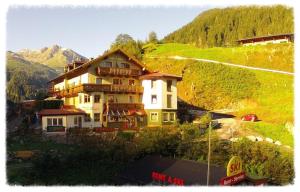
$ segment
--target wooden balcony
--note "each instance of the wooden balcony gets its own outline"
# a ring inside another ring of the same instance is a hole
[[[144,104],[140,103],[108,103],[108,106],[109,110],[118,111],[123,112],[121,111],[134,110],[143,110],[144,108]]]
[[[142,86],[124,85],[103,84],[82,84],[80,85],[79,85],[62,90],[53,90],[53,88],[50,88],[49,91],[50,95],[54,96],[55,97],[72,97],[78,95],[78,93],[98,92],[112,93],[116,93],[120,94],[124,93],[124,94],[128,93],[137,94],[142,94],[143,92],[143,88]]]
[[[137,69],[120,68],[98,67],[96,70],[96,74],[100,76],[112,75],[115,76],[138,76],[142,74],[142,71]]]

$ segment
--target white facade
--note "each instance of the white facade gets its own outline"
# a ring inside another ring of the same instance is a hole
[[[176,88],[177,80],[175,79],[170,79],[162,78],[164,79],[152,80],[143,80],[142,83],[143,88],[144,86],[144,91],[142,99],[142,103],[144,104],[144,108],[147,109],[177,109],[177,86]],[[168,90],[167,81],[173,82],[171,84],[171,90]]]

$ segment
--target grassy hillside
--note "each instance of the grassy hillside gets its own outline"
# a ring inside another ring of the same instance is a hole
[[[253,66],[284,70],[289,71],[293,71],[293,44],[268,45],[264,46],[228,48],[216,48],[202,49],[196,48],[190,45],[176,44],[162,44],[154,51],[144,56],[144,60],[148,67],[153,70],[160,70],[165,72],[183,75],[183,81],[178,84],[178,92],[179,97],[188,102],[198,106],[210,109],[231,108],[239,112],[235,114],[239,116],[246,113],[256,113],[261,119],[270,123],[281,124],[283,127],[286,122],[293,122],[293,76],[267,72],[236,68],[220,65],[194,61],[190,60],[175,60],[163,58],[166,56],[177,55],[181,56],[194,57],[251,65],[246,60],[247,57],[251,59]],[[150,57],[160,57],[155,59]],[[287,67],[283,64],[289,64]]]
[[[292,33],[294,31],[293,10],[292,8],[280,5],[273,6],[243,6],[231,7],[220,9],[211,9],[202,13],[192,21],[186,25],[168,35],[163,39],[164,43],[168,43],[172,42],[177,43],[189,43],[199,47],[211,47],[232,45],[236,45],[236,40],[250,37],[261,36],[272,34]]]
[[[47,83],[49,80],[57,76],[57,72],[53,69],[41,64],[32,62],[25,60],[18,54],[12,52],[8,52],[7,55],[7,85],[6,90],[7,96],[7,100],[14,102],[18,102],[24,99],[31,99],[36,97],[40,94],[46,93]]]
[[[169,43],[167,44],[162,44],[158,45],[156,49],[144,57],[155,57],[174,56],[176,55],[188,57],[199,58],[214,60],[223,62],[227,62],[249,66],[280,70],[286,71],[293,72],[294,54],[294,44],[289,43],[283,44],[274,44],[264,45],[250,46],[244,47],[242,46],[238,47],[224,48],[218,47],[202,49],[196,47],[192,45],[175,43]]]

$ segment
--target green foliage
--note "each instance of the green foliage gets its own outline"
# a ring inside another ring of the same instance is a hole
[[[156,33],[153,31],[151,31],[148,36],[148,42],[150,43],[154,43],[154,44],[158,43],[158,39]]]
[[[119,137],[127,141],[132,141],[135,136],[136,132],[134,131],[119,131],[117,135]]]
[[[260,46],[239,47],[231,48],[217,48],[199,49],[191,45],[179,44],[160,44],[156,50],[145,55],[144,60],[149,68],[153,70],[158,70],[169,73],[180,75],[185,71],[194,71],[193,75],[196,76],[196,71],[194,66],[196,62],[188,60],[176,60],[164,59],[164,57],[174,55],[207,59],[216,60],[226,62],[237,63],[243,65],[268,68],[292,72],[294,67],[294,44],[279,44]],[[234,110],[239,111],[234,115],[241,116],[248,113],[253,113],[257,114],[259,118],[265,121],[277,124],[284,124],[287,122],[293,122],[294,117],[294,80],[293,76],[269,72],[240,69],[253,74],[248,77],[255,76],[255,80],[260,84],[252,87],[255,91],[250,98],[240,100],[231,106]],[[188,98],[192,98],[192,94],[186,96],[182,90],[186,90],[191,91],[192,76],[185,79],[185,73],[183,81],[178,84],[178,92],[179,96],[189,102]],[[211,96],[211,101],[221,94],[217,88],[216,91],[209,89],[210,86],[215,87],[219,85],[209,85],[209,87],[203,91],[203,95]],[[205,73],[199,73],[198,81],[203,82],[201,77],[206,78]],[[243,91],[247,90],[247,83],[239,86],[245,86]],[[220,102],[227,102],[227,95]],[[208,64],[212,68],[218,64]],[[232,78],[230,76],[225,75],[223,78]],[[222,73],[215,75],[221,77]],[[149,57],[161,57],[155,59]],[[240,78],[235,76],[232,81],[236,78]],[[231,86],[230,83],[225,86]],[[239,95],[244,93],[236,93]],[[228,83],[232,82],[229,80]]]
[[[144,152],[146,154],[157,153],[163,155],[168,155],[172,156],[175,154],[178,143],[179,145],[180,136],[177,128],[175,127],[158,127],[156,128],[148,128],[143,130],[139,135],[138,139],[138,143],[140,150]]]
[[[190,104],[207,109],[216,109],[226,107],[232,103],[236,102],[242,99],[251,98],[260,86],[260,84],[257,79],[255,73],[250,71],[238,68],[234,68],[222,65],[214,65],[209,63],[190,61],[176,61],[169,59],[158,59],[149,61],[146,65],[162,72],[173,73],[183,75],[183,80],[177,84],[179,97]]]
[[[227,46],[236,44],[236,40],[251,37],[268,35],[269,34],[274,34],[291,33],[294,29],[293,9],[282,5],[277,5],[273,6],[247,6],[231,7],[220,9],[218,8],[209,10],[202,13],[191,22],[179,29],[166,36],[163,40],[165,42],[189,43],[200,47],[204,47]]]
[[[13,102],[19,102],[25,99],[34,99],[38,97],[42,94],[46,93],[47,89],[47,82],[51,79],[58,75],[54,70],[46,66],[36,63],[32,63],[19,57],[14,55],[14,53],[8,52],[7,55],[7,87],[6,89],[7,99]]]
[[[293,182],[294,176],[294,169],[293,152],[269,143],[265,142],[253,142],[247,139],[244,139],[234,144],[235,154],[241,157],[247,174],[253,177],[261,178],[265,177],[268,178],[270,183],[284,185]]]
[[[137,58],[137,59],[141,59],[141,57],[142,47],[141,42],[136,42],[132,37],[127,34],[119,34],[116,38],[114,43],[112,43],[110,49],[115,49],[119,48],[123,50],[128,53],[128,54],[133,56]]]
[[[178,127],[146,128],[142,130],[132,139],[117,136],[112,140],[99,137],[88,136],[86,142],[79,145],[73,145],[59,144],[48,141],[42,141],[40,137],[34,138],[31,136],[27,138],[8,138],[8,153],[18,150],[30,150],[37,149],[42,151],[34,160],[27,162],[16,162],[8,161],[7,168],[8,180],[10,184],[34,185],[78,185],[82,184],[87,185],[114,184],[114,177],[130,162],[135,159],[140,158],[148,154],[158,154],[166,156],[198,161],[207,163],[208,133],[201,135],[197,126],[190,124],[183,124]],[[293,151],[286,148],[265,142],[252,142],[246,139],[233,143],[218,138],[214,129],[211,133],[211,164],[227,167],[226,166],[229,160],[232,155],[238,155],[242,158],[244,169],[248,175],[258,178],[263,177],[267,177],[271,183],[278,185],[285,185],[293,182],[294,176],[294,172]],[[25,167],[26,163],[30,163],[32,165]]]

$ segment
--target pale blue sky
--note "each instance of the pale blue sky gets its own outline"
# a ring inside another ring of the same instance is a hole
[[[57,44],[63,47],[70,48],[86,57],[94,57],[103,53],[115,39],[118,34],[123,33],[127,33],[135,39],[145,40],[151,30],[155,31],[160,38],[186,24],[203,11],[214,7],[204,6],[192,7],[84,7],[63,7],[13,7],[9,9],[7,16],[7,50],[16,51],[24,48],[35,49],[39,49],[46,46]]]

